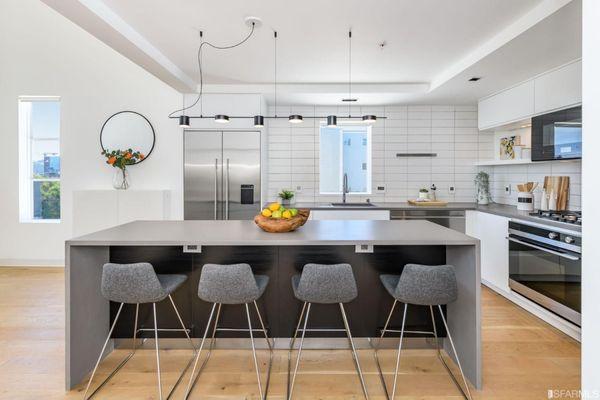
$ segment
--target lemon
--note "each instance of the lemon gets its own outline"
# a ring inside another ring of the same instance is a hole
[[[282,213],[282,217],[286,219],[288,219],[292,218],[292,214],[290,210],[286,210]]]
[[[277,210],[276,210],[272,212],[271,217],[275,219],[278,219],[282,217],[282,215],[281,211]]]
[[[266,208],[262,210],[261,214],[265,217],[271,217],[272,213],[270,209]]]
[[[273,202],[275,203],[271,203],[268,207],[271,211],[275,211],[279,210],[281,206],[278,202]]]

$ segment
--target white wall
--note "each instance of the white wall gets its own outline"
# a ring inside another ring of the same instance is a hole
[[[596,0],[583,0],[583,167],[583,212],[585,216],[585,223],[583,227],[582,303],[582,390],[588,394],[588,398],[600,398],[600,370],[599,366],[600,354],[600,269],[598,263],[600,259],[600,208],[596,202],[600,197],[600,188],[598,175],[600,170],[600,158],[598,154],[600,147],[600,80],[600,23],[600,2]]]
[[[351,196],[351,201],[362,201],[368,197],[375,202],[404,202],[408,199],[416,197],[419,189],[435,183],[438,188],[438,198],[450,201],[460,201],[473,202],[475,195],[473,181],[477,169],[474,164],[478,160],[480,151],[490,152],[490,143],[478,142],[486,136],[478,135],[476,106],[437,105],[433,106],[414,106],[352,107],[352,115],[373,114],[387,117],[376,122],[372,129],[372,178],[373,194],[366,196]],[[302,189],[297,195],[297,201],[337,201],[340,196],[324,196],[319,194],[319,133],[320,119],[306,119],[302,124],[292,125],[285,119],[268,120],[269,148],[269,159],[268,194],[271,201],[282,188]],[[348,115],[348,107],[294,106],[277,108],[277,115],[300,114],[304,116]],[[397,152],[433,152],[438,154],[436,158],[410,159],[396,158]],[[374,189],[380,185],[386,186],[385,194],[377,194]],[[448,192],[449,186],[456,186],[455,195]],[[270,109],[271,116],[276,110]]]
[[[145,115],[154,126],[157,137],[156,147],[150,158],[141,164],[130,168],[133,189],[164,189],[172,191],[171,216],[175,218],[182,216],[182,178],[180,158],[182,149],[181,132],[175,121],[166,118],[169,112],[181,103],[181,95],[89,34],[37,0],[3,0],[0,4],[0,145],[2,151],[2,173],[0,177],[0,264],[61,264],[64,257],[64,240],[71,236],[72,194],[74,190],[97,189],[111,189],[113,169],[104,164],[100,154],[99,131],[104,120],[116,111],[135,110]],[[19,224],[18,201],[18,159],[17,98],[21,95],[55,95],[61,97],[62,219],[60,224]]]

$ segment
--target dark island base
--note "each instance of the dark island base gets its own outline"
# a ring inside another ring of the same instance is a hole
[[[270,277],[269,286],[258,304],[269,328],[271,337],[287,338],[292,336],[302,304],[294,297],[290,277],[301,272],[303,266],[308,263],[348,263],[352,265],[360,294],[357,299],[345,306],[354,337],[377,337],[386,320],[393,300],[383,287],[379,279],[379,274],[401,274],[404,264],[413,263],[437,265],[446,263],[446,246],[374,246],[374,253],[355,253],[355,246],[202,246],[202,253],[184,253],[181,246],[112,246],[110,250],[110,261],[117,263],[151,262],[157,273],[178,273],[188,275],[188,280],[173,296],[186,326],[191,327],[192,337],[202,337],[210,311],[211,305],[197,298],[197,290],[202,266],[207,263],[231,264],[236,263],[249,263],[256,274],[264,274]],[[315,305],[311,310],[309,328],[344,328],[338,305]],[[412,306],[408,309],[406,329],[432,331],[432,325],[428,307]],[[223,327],[248,327],[244,307],[232,305],[223,307],[219,325]],[[132,336],[135,311],[135,305],[124,306],[121,316],[113,334],[113,338],[128,338]],[[159,303],[157,311],[160,328],[180,328],[169,300]],[[153,319],[150,305],[140,305],[139,328],[153,328]],[[393,329],[399,329],[403,312],[397,308],[391,323]],[[317,337],[344,337],[344,332],[318,332]],[[247,337],[247,333],[220,332],[218,337]],[[435,316],[439,336],[446,336],[440,316]],[[119,304],[111,303],[111,323],[116,313]],[[182,337],[177,334],[161,331],[161,337]],[[260,327],[255,312],[251,311],[253,318],[253,327]]]

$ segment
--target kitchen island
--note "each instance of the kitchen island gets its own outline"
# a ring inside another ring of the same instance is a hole
[[[481,387],[480,252],[478,240],[427,221],[387,221],[347,220],[343,221],[309,221],[295,232],[276,234],[263,232],[250,221],[137,221],[69,240],[66,245],[66,388],[70,389],[83,380],[93,367],[116,312],[116,306],[103,298],[100,291],[102,265],[108,261],[118,263],[151,262],[158,273],[178,273],[188,275],[188,280],[173,296],[193,337],[200,337],[208,318],[210,305],[198,299],[197,290],[201,267],[206,263],[249,263],[255,273],[269,275],[270,283],[260,303],[265,312],[270,335],[275,338],[288,338],[292,335],[302,303],[293,297],[290,277],[299,273],[305,263],[348,263],[352,265],[360,296],[346,307],[352,332],[358,338],[378,337],[393,300],[380,283],[379,274],[400,274],[406,263],[417,263],[435,265],[447,263],[455,266],[458,283],[458,300],[446,307],[448,321],[466,376],[476,388]],[[316,306],[311,316],[311,327],[338,328],[343,325],[335,305]],[[431,330],[431,321],[427,308],[410,307],[407,319],[407,330]],[[134,306],[126,306],[113,333],[113,339],[132,337]],[[157,305],[160,328],[177,328],[177,321],[167,301]],[[223,326],[244,326],[241,309],[227,307],[221,318]],[[150,308],[140,307],[140,323],[142,327],[151,325]],[[401,313],[396,313],[391,323],[393,327],[400,325]],[[170,331],[160,337],[179,337]],[[444,347],[448,350],[449,343],[444,339]]]

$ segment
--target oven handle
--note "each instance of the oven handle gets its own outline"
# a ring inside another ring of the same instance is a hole
[[[536,249],[565,258],[571,260],[576,261],[580,260],[580,257],[570,255],[565,253],[561,253],[544,247],[535,245],[527,242],[512,238],[513,237],[507,237],[508,240],[513,242],[527,246]]]

